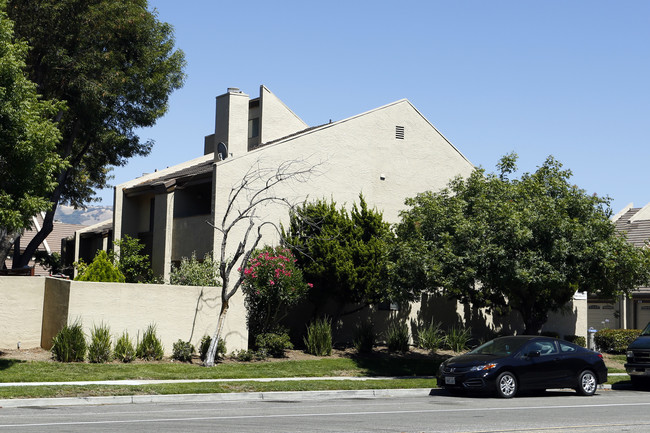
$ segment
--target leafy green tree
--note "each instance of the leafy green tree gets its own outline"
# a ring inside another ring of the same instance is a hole
[[[516,170],[516,154],[504,156],[498,165],[498,174],[485,174],[484,170],[478,168],[466,179],[456,178],[441,192],[426,192],[406,201],[410,208],[402,213],[402,221],[395,227],[399,242],[393,253],[394,264],[392,268],[393,281],[396,286],[410,286],[413,292],[420,290],[441,291],[450,297],[501,313],[516,309],[522,316],[526,333],[536,334],[547,320],[549,312],[559,310],[570,301],[577,290],[590,292],[607,298],[626,293],[647,282],[649,278],[650,251],[633,247],[615,229],[610,220],[609,199],[590,194],[570,183],[571,172],[550,156],[535,173],[524,173],[519,180],[508,178]]]
[[[398,294],[390,291],[387,281],[388,262],[387,258],[388,246],[392,236],[389,225],[383,219],[382,213],[369,208],[361,194],[359,205],[354,204],[350,213],[343,207],[337,209],[333,201],[328,202],[321,200],[305,204],[291,212],[288,230],[282,234],[285,242],[295,255],[307,281],[313,284],[309,296],[316,306],[322,305],[328,297],[339,302],[341,314],[346,314],[343,309],[347,303],[359,304],[363,307],[390,299],[395,299]]]
[[[65,101],[67,109],[58,109],[54,115],[61,137],[56,152],[68,165],[56,171],[48,185],[56,184],[55,188],[50,187],[41,197],[50,203],[41,229],[29,244],[17,262],[17,266],[24,266],[52,229],[54,213],[59,202],[81,207],[94,198],[94,189],[106,187],[111,167],[124,165],[130,157],[147,155],[153,146],[150,141],[142,142],[136,133],[137,128],[152,126],[167,110],[169,94],[183,85],[184,54],[174,48],[173,32],[170,24],[158,21],[156,10],[150,11],[146,0],[8,0],[7,12],[15,24],[15,36],[29,44],[30,48],[26,60],[26,70],[30,79],[37,84],[39,94],[48,99]],[[18,166],[16,158],[12,158],[11,163]]]
[[[105,250],[99,250],[92,263],[83,267],[83,271],[74,280],[81,281],[108,282],[125,282],[125,278],[116,265],[113,264]]]
[[[197,259],[194,253],[190,259],[183,257],[178,267],[173,267],[170,276],[170,284],[177,285],[200,286],[219,286],[218,273],[218,263],[215,262],[211,254],[206,254],[202,261]]]
[[[127,283],[148,283],[154,281],[153,273],[149,256],[141,253],[145,246],[137,239],[133,238],[128,235],[124,235],[121,240],[115,242],[118,247],[117,252],[113,256],[113,261],[124,276]]]
[[[63,104],[44,101],[39,98],[35,84],[28,79],[23,71],[28,50],[27,43],[13,41],[13,22],[6,17],[6,0],[0,0],[0,266],[2,266],[14,242],[24,229],[31,227],[31,218],[39,212],[50,209],[50,202],[44,197],[56,187],[54,174],[63,168],[64,164],[56,152],[56,146],[61,137],[54,123],[48,118],[64,108]]]
[[[35,255],[35,262],[37,263],[46,269],[53,275],[62,273],[64,269],[64,264],[62,258],[60,254],[56,252],[49,253],[45,251],[38,251]]]
[[[247,319],[249,332],[253,337],[265,333],[279,332],[279,323],[288,313],[288,309],[302,299],[306,294],[310,284],[306,284],[301,271],[296,265],[296,260],[289,249],[282,247],[268,247],[255,251],[244,270],[244,280],[242,285],[247,309]]]

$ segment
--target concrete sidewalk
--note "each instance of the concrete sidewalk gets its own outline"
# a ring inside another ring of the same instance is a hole
[[[81,381],[55,382],[8,382],[4,383],[0,382],[0,387],[33,386],[51,386],[74,385],[82,386],[95,385],[145,385],[160,384],[183,383],[210,383],[247,382],[264,382],[287,381],[317,381],[321,380],[336,381],[363,381],[384,380],[407,379],[428,379],[435,380],[435,376],[419,376],[397,377],[352,377],[337,376],[333,377],[297,377],[275,378],[261,378],[213,379],[181,379],[159,380],[140,380],[136,379],[130,380]]]

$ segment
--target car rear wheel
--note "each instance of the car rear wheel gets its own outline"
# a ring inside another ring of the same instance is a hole
[[[597,379],[594,373],[589,370],[585,370],[580,374],[578,382],[578,386],[577,390],[578,394],[585,396],[589,396],[593,395],[596,391],[597,387]]]
[[[510,398],[514,397],[517,391],[517,381],[515,377],[512,373],[506,371],[499,375],[496,381],[497,395],[502,398]]]

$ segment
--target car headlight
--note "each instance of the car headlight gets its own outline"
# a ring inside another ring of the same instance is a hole
[[[631,351],[627,351],[626,356],[629,358],[633,358],[634,356],[634,355],[633,351],[629,350]]]
[[[479,365],[471,367],[470,371],[485,371],[490,370],[496,368],[497,364],[495,363],[489,363],[491,364],[487,364]]]

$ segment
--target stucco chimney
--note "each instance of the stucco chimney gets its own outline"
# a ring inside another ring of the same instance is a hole
[[[216,98],[215,136],[214,141],[216,143],[223,142],[228,146],[228,157],[243,155],[248,149],[248,137],[249,95],[242,92],[237,88],[228,88],[227,93],[221,95]]]

